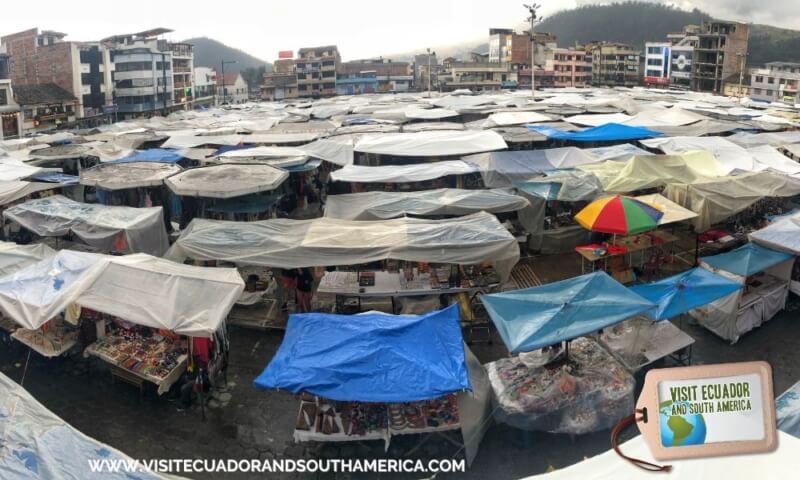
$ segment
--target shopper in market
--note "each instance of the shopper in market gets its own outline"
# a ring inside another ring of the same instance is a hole
[[[297,310],[299,312],[305,313],[311,311],[312,289],[314,280],[312,272],[309,268],[302,268],[297,270],[296,288]]]
[[[282,311],[288,311],[289,303],[292,299],[292,295],[296,293],[297,279],[297,273],[295,269],[281,269],[281,278],[283,290],[283,298]]]

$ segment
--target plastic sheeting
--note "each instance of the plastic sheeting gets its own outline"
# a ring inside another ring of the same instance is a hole
[[[52,256],[57,252],[44,244],[37,244],[21,245],[9,242],[0,241],[0,277],[6,276],[41,260]]]
[[[492,188],[511,186],[512,182],[516,180],[529,180],[540,176],[545,172],[551,170],[573,168],[578,166],[597,162],[597,158],[576,147],[559,148],[539,150],[522,150],[495,152],[465,157],[464,161],[477,166],[480,170],[486,186]]]
[[[800,382],[798,382],[780,395],[776,400],[776,416],[778,429],[800,439]]]
[[[745,278],[787,261],[793,259],[793,256],[787,253],[774,250],[752,243],[748,243],[732,251],[712,256],[700,258],[703,262],[716,270],[721,270],[735,274]]]
[[[602,186],[594,175],[580,170],[554,170],[546,173],[543,177],[522,181],[513,182],[513,186],[523,193],[549,201],[557,200],[573,202],[593,199],[601,195],[604,191]]]
[[[398,156],[429,157],[463,155],[489,151],[506,149],[507,145],[500,135],[492,131],[428,131],[426,132],[366,135],[355,144],[355,151],[366,153]]]
[[[80,172],[80,184],[88,186],[99,187],[106,190],[118,190],[143,187],[151,187],[163,185],[166,178],[182,171],[182,167],[169,163],[162,163],[149,161],[141,162],[127,162],[121,163],[111,162],[98,165]]]
[[[777,250],[790,253],[794,255],[800,255],[800,214],[796,213],[786,217],[781,218],[762,229],[752,232],[749,236],[751,241],[773,250]]]
[[[340,195],[329,195],[326,200],[325,217],[353,220],[381,220],[411,215],[431,215],[461,216],[481,211],[496,213],[516,211],[529,206],[529,202],[523,198],[504,190],[437,189],[415,192],[369,192]]]
[[[261,164],[222,164],[190,169],[166,179],[166,183],[172,192],[178,195],[212,198],[231,198],[259,192],[275,190],[288,178],[289,173],[284,170]]]
[[[648,204],[652,205],[658,208],[663,214],[658,223],[660,225],[664,225],[693,219],[699,216],[695,213],[682,207],[659,194],[652,194],[648,195],[641,195],[634,198]]]
[[[676,183],[667,185],[663,193],[670,200],[698,214],[697,218],[692,222],[697,231],[704,231],[716,224],[744,210],[761,199],[767,197],[790,197],[800,194],[800,180],[768,172],[758,172],[735,176],[728,176],[700,181],[693,184],[684,184]]]
[[[635,140],[656,137],[663,135],[659,132],[642,127],[633,127],[621,124],[613,123],[608,123],[603,125],[582,130],[574,131],[565,131],[551,127],[532,125],[528,125],[528,129],[546,136],[551,139],[579,142],[594,142]]]
[[[788,175],[797,176],[800,172],[800,163],[789,158],[770,145],[762,145],[754,147],[748,148],[747,152],[752,155],[755,161],[755,171],[769,170]]]
[[[485,128],[500,127],[552,121],[552,117],[537,112],[529,111],[523,111],[521,112],[502,112],[491,114],[486,120],[484,124]]]
[[[0,181],[0,206],[4,206],[23,198],[36,192],[60,188],[59,184],[39,182],[15,181]]]
[[[4,218],[16,222],[39,236],[62,236],[71,232],[87,244],[103,251],[121,251],[131,253],[147,253],[158,256],[162,255],[167,249],[169,245],[162,214],[162,207],[142,208],[121,207],[79,203],[60,195],[34,200],[10,207],[3,214]]]
[[[756,169],[753,156],[745,149],[722,137],[665,137],[641,141],[641,143],[650,148],[657,148],[669,155],[677,155],[695,150],[701,150],[711,152],[715,157],[725,168],[727,174],[735,170],[752,171]]]
[[[0,477],[6,480],[61,479],[104,480],[164,480],[160,475],[143,472],[130,473],[122,472],[91,472],[89,460],[106,460],[112,463],[134,461],[129,457],[112,447],[91,438],[74,428],[46,408],[21,386],[0,372],[0,436],[3,440],[4,453],[0,459]]]
[[[694,152],[682,155],[649,155],[632,157],[625,162],[609,161],[601,164],[583,165],[577,168],[594,174],[599,180],[606,192],[627,193],[649,188],[662,187],[669,183],[694,183],[704,178],[725,175],[725,169],[708,152]]]
[[[611,123],[621,124],[632,118],[631,116],[623,113],[611,113],[609,114],[582,114],[565,117],[564,121],[577,125],[595,127]]]
[[[133,162],[150,162],[173,163],[180,161],[183,157],[181,153],[175,149],[163,148],[152,148],[154,149],[138,150],[129,155],[114,161],[118,163]]]
[[[647,316],[654,320],[667,320],[688,312],[695,308],[703,306],[728,295],[742,288],[741,284],[702,268],[694,268],[685,272],[651,283],[631,286],[630,290],[657,305],[656,309],[646,312]]]
[[[46,170],[46,169],[25,164],[20,161],[8,158],[0,158],[0,181],[14,181],[23,179]]]
[[[352,136],[348,135],[341,135],[317,140],[302,146],[302,150],[307,154],[315,158],[321,159],[337,165],[344,166],[353,164],[354,158],[354,148],[356,139]]]
[[[418,316],[371,313],[356,315],[341,315],[313,313],[291,315],[281,346],[267,367],[254,381],[254,386],[263,389],[281,388],[294,393],[307,392],[330,400],[372,402],[404,402],[430,399],[470,388],[465,361],[465,354],[459,319],[458,304],[445,309]]]
[[[478,172],[478,166],[461,160],[453,160],[421,164],[376,166],[376,167],[353,165],[348,165],[338,170],[331,172],[330,177],[333,181],[337,181],[361,183],[400,183],[426,181],[453,175],[465,175]]]
[[[655,128],[666,136],[674,137],[681,136],[696,136],[715,135],[744,128],[753,128],[748,125],[736,122],[725,121],[706,119],[687,125],[675,126],[662,125]]]
[[[36,329],[74,303],[102,312],[117,316],[131,322],[153,328],[169,330],[182,335],[210,337],[220,326],[244,289],[244,283],[236,268],[209,268],[189,266],[142,254],[114,256],[62,250],[52,256],[0,278],[0,310],[26,329]]]
[[[632,144],[626,143],[624,144],[614,145],[610,146],[584,149],[585,152],[595,157],[598,161],[617,160],[626,160],[633,156],[651,155],[653,154]]]
[[[516,240],[492,214],[482,212],[467,216],[436,221],[408,218],[379,221],[353,221],[325,218],[306,220],[277,219],[254,222],[234,222],[194,219],[171,248],[166,257],[176,259],[223,260],[242,265],[254,265],[281,268],[293,268],[321,266],[352,265],[387,259],[470,265],[493,260],[502,278],[507,279],[513,266],[519,260],[519,248]]]
[[[741,146],[747,148],[762,145],[770,145],[774,147],[779,147],[790,144],[800,143],[800,131],[786,131],[784,132],[768,132],[762,133],[740,132],[727,137],[728,140]]]
[[[308,154],[303,150],[293,147],[274,147],[260,146],[257,147],[232,150],[222,153],[215,157],[215,160],[221,163],[264,163],[274,167],[280,168],[305,164],[309,157]]]
[[[509,351],[513,353],[535,350],[579,337],[620,322],[653,308],[654,304],[635,294],[604,272],[600,271],[589,274],[537,287],[481,296],[482,301]]]

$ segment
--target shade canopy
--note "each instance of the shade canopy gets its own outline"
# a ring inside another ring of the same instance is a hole
[[[703,306],[732,293],[744,287],[740,283],[701,268],[694,268],[680,274],[653,283],[631,286],[630,290],[657,305],[656,309],[646,312],[647,316],[654,320],[666,320],[690,311],[695,308]]]
[[[36,192],[50,190],[59,189],[64,185],[42,182],[14,181],[4,181],[0,180],[0,206],[4,206],[16,201],[24,198]]]
[[[751,233],[749,237],[751,241],[770,249],[791,253],[795,255],[800,255],[800,215],[796,212],[775,220],[775,221],[766,227]]]
[[[460,327],[458,305],[453,305],[445,309],[418,316],[371,313],[350,316],[318,313],[291,315],[283,341],[277,353],[267,367],[254,381],[255,387],[265,389],[282,388],[294,393],[307,392],[324,398],[341,401],[382,402],[405,402],[436,398],[452,392],[471,389],[465,363],[465,352]]]
[[[633,198],[616,195],[595,200],[584,208],[575,216],[575,220],[586,229],[593,231],[611,234],[632,235],[655,229],[664,213],[655,207]]]
[[[0,241],[0,277],[11,274],[32,264],[54,255],[56,252],[47,245],[39,243],[36,244],[22,245],[10,242]]]
[[[400,183],[426,181],[453,175],[465,175],[477,172],[478,166],[459,160],[452,160],[423,164],[372,166],[348,165],[338,170],[331,172],[330,177],[333,181],[339,181],[359,183]]]
[[[101,164],[91,168],[82,170],[80,174],[80,183],[84,185],[102,188],[108,190],[117,190],[133,188],[162,186],[166,178],[183,170],[180,166],[169,163],[138,161],[120,163],[114,162]]]
[[[717,255],[700,258],[702,262],[716,270],[720,270],[732,273],[744,277],[750,276],[786,261],[793,259],[793,256],[787,253],[774,250],[764,247],[754,243],[748,243],[732,251]]]
[[[507,145],[501,136],[493,131],[424,131],[426,132],[380,134],[366,135],[355,144],[355,151],[365,153],[400,156],[431,157],[443,156],[464,155],[481,152],[506,149]]]
[[[166,230],[164,224],[162,207],[138,208],[79,203],[60,195],[27,201],[9,208],[3,212],[4,218],[15,222],[39,236],[54,237],[73,233],[88,245],[106,252],[115,251],[130,253],[146,253],[159,256],[163,254],[169,246]]]
[[[532,288],[482,296],[482,301],[509,351],[513,353],[530,351],[573,339],[615,324],[654,308],[654,304],[629,290],[603,271],[589,274]]]
[[[328,195],[324,212],[326,217],[354,220],[372,220],[396,218],[407,215],[432,216],[444,215],[451,216],[460,216],[482,211],[497,213],[516,211],[529,206],[529,201],[506,190],[470,190],[445,188],[415,192],[368,192],[340,195]]]
[[[307,161],[309,157],[307,153],[299,148],[285,147],[257,146],[259,147],[245,148],[226,151],[214,157],[214,160],[221,163],[263,163],[275,167],[281,168],[302,165]]]
[[[255,265],[282,268],[352,265],[387,259],[470,265],[493,260],[502,277],[507,278],[519,258],[519,248],[516,240],[492,214],[481,212],[466,216],[442,220],[430,220],[407,218],[378,221],[351,221],[324,217],[311,220],[276,219],[253,222],[238,222],[198,219],[193,219],[166,255],[172,259],[223,260],[243,265]]]
[[[154,149],[140,150],[136,150],[131,154],[109,163],[147,162],[168,163],[175,163],[179,161],[183,158],[183,155],[177,150],[169,148],[152,148]]]
[[[535,125],[527,125],[528,129],[546,136],[551,139],[558,140],[565,140],[579,142],[624,141],[627,140],[637,140],[661,136],[661,133],[644,127],[635,127],[614,123],[607,123],[603,125],[582,130],[574,131],[566,131],[551,127]]]
[[[117,316],[134,323],[154,328],[165,329],[184,335],[209,337],[217,330],[244,289],[244,283],[236,268],[211,268],[188,266],[143,254],[113,256],[63,250],[0,279],[0,310],[26,329],[36,329],[74,303],[102,312]]]
[[[659,225],[663,225],[690,220],[697,217],[697,214],[673,202],[659,194],[644,195],[636,196],[635,199],[655,207],[661,211],[663,215],[659,221]]]
[[[183,196],[191,196],[211,198],[231,198],[263,191],[270,191],[279,187],[289,176],[288,172],[268,165],[256,164],[222,164],[190,169],[166,179],[167,185],[173,193]]]

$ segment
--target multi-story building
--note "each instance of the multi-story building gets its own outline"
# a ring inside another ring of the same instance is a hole
[[[185,43],[170,43],[170,49],[172,53],[173,96],[175,106],[182,105],[187,109],[191,106],[194,96],[193,74],[194,70],[193,55],[193,45]]]
[[[273,66],[272,73],[281,74],[296,73],[295,62],[294,58],[284,58],[273,61]]]
[[[670,86],[674,88],[688,89],[691,87],[692,69],[692,62],[694,54],[694,50],[698,43],[698,35],[700,28],[698,25],[687,25],[681,32],[667,33],[667,39],[670,44],[670,55],[669,76]]]
[[[780,102],[792,105],[797,104],[798,85],[800,84],[800,63],[778,62],[770,62],[765,64],[765,68],[759,69],[751,69],[749,73],[750,94],[752,99],[760,101],[771,102]]]
[[[4,47],[0,46],[0,140],[15,138],[21,136],[21,128],[20,109],[15,100],[9,76],[9,58],[5,51]]]
[[[591,58],[584,49],[566,48],[555,48],[553,51],[554,60],[553,58],[554,87],[585,87],[591,80],[591,75],[592,69]]]
[[[489,31],[489,42],[488,61],[494,63],[511,64],[513,69],[529,68],[531,61],[531,42],[529,32],[517,33],[511,29],[500,29],[494,28]],[[554,51],[557,47],[557,36],[547,32],[535,32],[534,37],[536,47],[535,62],[538,67],[548,70],[548,62],[553,60]]]
[[[172,30],[158,28],[153,30],[114,36],[103,40],[112,50],[112,57],[114,64],[114,101],[119,115],[124,118],[160,112],[165,115],[174,105],[174,78],[172,70],[172,52],[169,42],[158,37]]]
[[[351,91],[360,83],[352,80],[359,78],[363,72],[371,72],[375,74],[364,77],[365,81],[373,77],[376,82],[374,91],[379,93],[400,92],[410,91],[413,81],[410,64],[406,62],[394,62],[388,59],[379,58],[374,59],[359,60],[340,63],[337,75],[337,94],[367,93]],[[343,88],[339,88],[339,80],[345,81]],[[366,88],[371,80],[363,84]]]
[[[693,90],[721,93],[726,79],[733,77],[738,77],[745,67],[748,44],[749,26],[744,23],[711,20],[703,23],[697,35],[698,41],[693,53],[692,70],[692,86]]]
[[[600,42],[587,45],[587,52],[591,52],[592,70],[591,84],[605,86],[634,86],[639,84],[640,80],[639,68],[641,52],[628,45],[620,43]]]
[[[298,97],[319,97],[332,96],[336,94],[336,73],[341,60],[338,48],[334,45],[320,47],[302,48],[298,51],[298,57],[295,61],[295,65],[298,83]]]
[[[111,104],[112,100],[111,62],[110,53],[104,44],[97,42],[81,42],[65,41],[66,34],[35,28],[1,37],[0,41],[10,58],[9,77],[15,85],[36,85],[55,84],[76,97],[79,103],[74,115],[79,118],[103,115],[104,107]]]
[[[378,89],[378,83],[377,72],[374,70],[354,70],[350,68],[347,73],[338,73],[337,76],[336,90],[338,95],[351,95],[377,93]]]
[[[242,104],[247,102],[249,98],[249,90],[248,85],[240,73],[228,73],[219,77],[217,90],[218,104]]]
[[[217,76],[216,72],[213,68],[207,67],[194,67],[193,72],[193,86],[194,104],[210,105],[215,103]]]
[[[510,65],[489,62],[485,63],[467,62],[450,62],[447,70],[442,76],[439,86],[446,91],[452,91],[460,89],[469,89],[474,91],[497,90],[503,88],[515,88],[518,83],[518,71],[510,69]]]
[[[427,89],[430,83],[431,88],[436,88],[438,76],[443,67],[439,63],[435,52],[415,55],[413,65],[413,82],[417,91],[423,91]]]
[[[79,101],[73,94],[53,83],[47,84],[23,85],[14,85],[14,98],[22,112],[22,128],[25,132],[55,129],[65,123],[75,122]]]
[[[298,85],[296,73],[279,73],[273,72],[264,75],[264,79],[260,91],[262,100],[271,101],[279,101],[297,98],[298,94]]]
[[[645,42],[644,73],[643,82],[649,86],[668,86],[670,82],[671,66],[671,52],[672,44],[669,42]]]

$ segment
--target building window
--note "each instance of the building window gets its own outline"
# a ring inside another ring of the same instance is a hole
[[[144,62],[120,62],[115,64],[115,68],[116,72],[139,71],[152,71],[152,62],[146,61]]]
[[[647,49],[647,53],[650,54],[662,54],[663,50],[662,47],[648,47]]]
[[[762,89],[758,88],[754,88],[754,90],[753,90],[755,95],[762,95],[763,92]]]
[[[658,58],[648,58],[647,61],[647,65],[652,66],[662,66],[662,59]]]
[[[774,84],[775,82],[775,78],[773,77],[768,77],[768,84]]]
[[[758,83],[763,83],[763,76],[756,76],[755,78],[755,82]]]
[[[8,99],[7,90],[5,89],[0,89],[0,105],[7,105],[8,103]]]

